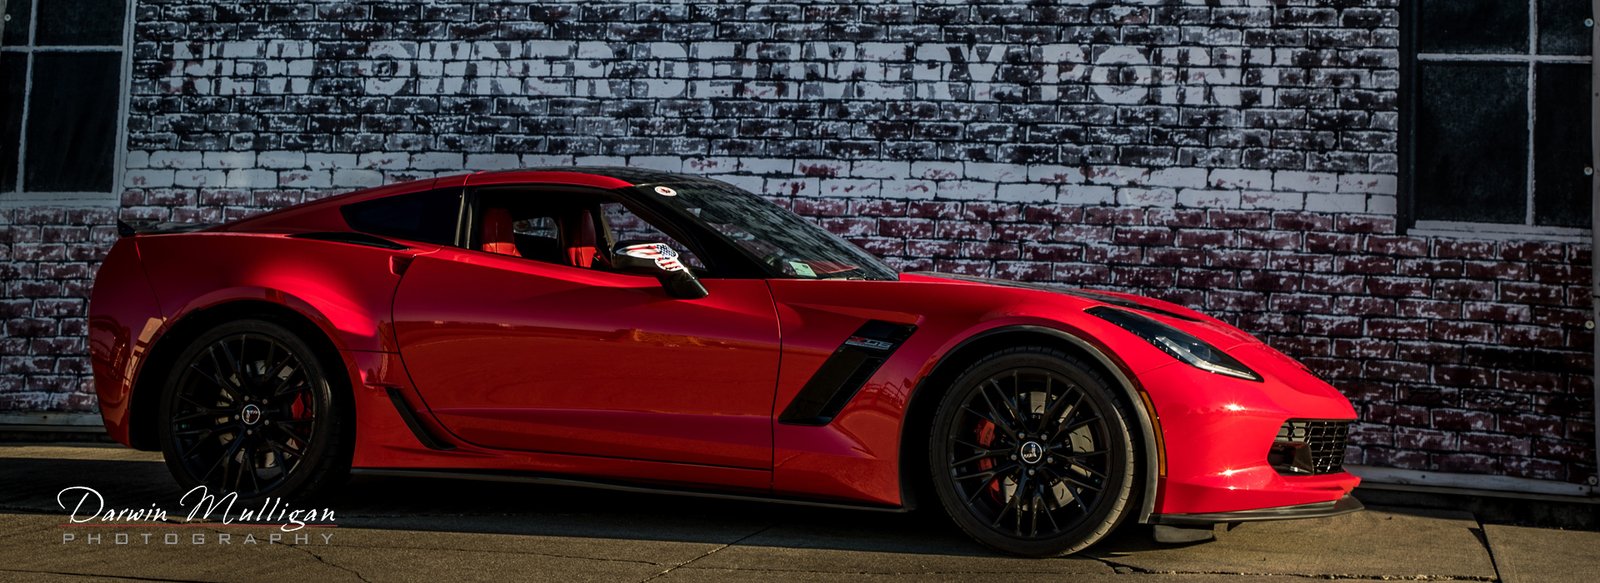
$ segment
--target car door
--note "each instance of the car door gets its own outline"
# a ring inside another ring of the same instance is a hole
[[[451,248],[416,258],[406,270],[394,299],[395,331],[403,361],[424,404],[447,430],[463,440],[483,447],[768,470],[771,466],[771,410],[779,357],[778,321],[767,285],[760,279],[703,279],[708,296],[692,300],[669,298],[656,278],[578,267],[473,249]]]

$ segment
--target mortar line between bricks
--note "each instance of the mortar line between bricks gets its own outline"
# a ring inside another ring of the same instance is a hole
[[[777,524],[770,524],[751,533],[731,542],[722,545],[712,549],[698,556],[671,566],[664,570],[640,581],[640,583],[646,583],[662,577],[679,568],[698,561],[729,547],[739,544],[749,539],[759,535],[775,527]]]

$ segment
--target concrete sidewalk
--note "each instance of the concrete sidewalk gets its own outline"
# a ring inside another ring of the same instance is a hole
[[[202,581],[298,580],[325,583],[344,581],[546,580],[551,581],[696,581],[968,580],[1001,573],[1008,580],[1138,581],[1161,582],[1238,580],[1391,579],[1494,581],[1591,581],[1600,568],[1600,534],[1482,525],[1469,513],[1382,508],[1331,519],[1245,525],[1210,543],[1185,546],[1156,545],[1145,528],[1129,528],[1081,556],[1044,561],[998,556],[974,544],[937,516],[844,511],[523,485],[412,479],[371,479],[355,482],[333,506],[337,528],[304,528],[305,539],[268,540],[277,527],[139,525],[117,529],[70,525],[55,496],[67,486],[89,486],[103,494],[109,507],[139,509],[154,504],[176,510],[179,493],[157,455],[103,446],[0,445],[0,581],[81,581],[85,578]],[[116,544],[116,533],[128,534],[127,544]]]

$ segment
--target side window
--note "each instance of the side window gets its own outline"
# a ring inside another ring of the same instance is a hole
[[[347,223],[357,231],[387,237],[445,245],[455,245],[460,211],[460,192],[453,189],[405,195],[401,195],[347,205],[341,211]]]
[[[633,240],[638,241],[666,243],[679,253],[685,265],[697,270],[705,270],[705,264],[687,245],[647,222],[620,203],[606,202],[600,206],[607,225],[611,231],[611,239],[614,243]]]

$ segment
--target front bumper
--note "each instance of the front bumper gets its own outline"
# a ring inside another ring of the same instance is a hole
[[[1334,501],[1288,506],[1226,512],[1207,513],[1152,515],[1151,524],[1177,526],[1197,526],[1227,523],[1304,519],[1338,516],[1363,510],[1364,506],[1351,495],[1346,495]]]

